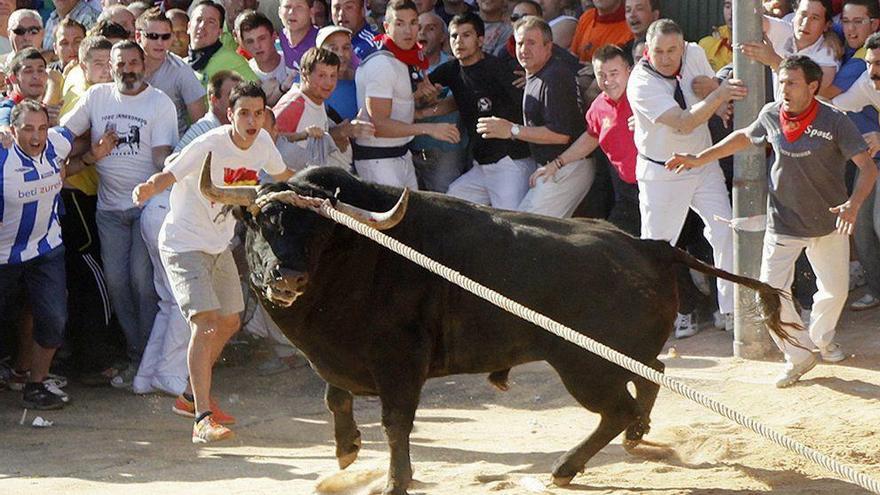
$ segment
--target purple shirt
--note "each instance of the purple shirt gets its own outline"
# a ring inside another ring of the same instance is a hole
[[[291,46],[287,34],[287,28],[283,29],[282,34],[279,38],[279,42],[286,66],[290,68],[294,68],[298,70],[301,58],[307,50],[316,46],[316,38],[318,30],[315,26],[311,26],[310,30],[296,46]]]

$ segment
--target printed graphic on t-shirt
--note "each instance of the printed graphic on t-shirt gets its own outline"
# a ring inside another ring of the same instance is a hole
[[[224,183],[228,186],[254,186],[258,184],[258,172],[254,170],[246,168],[240,168],[234,169],[228,168],[224,168]]]
[[[104,115],[101,119],[105,121],[104,132],[112,131],[116,132],[118,140],[115,148],[109,153],[113,156],[128,156],[140,154],[141,146],[141,129],[147,126],[147,121],[139,117],[131,115],[118,113],[119,114]]]

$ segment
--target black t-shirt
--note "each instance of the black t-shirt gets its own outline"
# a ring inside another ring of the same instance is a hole
[[[529,156],[528,146],[524,142],[498,139],[483,139],[476,131],[477,120],[481,117],[495,116],[516,123],[522,124],[522,91],[512,84],[516,77],[498,58],[487,54],[484,59],[470,66],[462,67],[458,60],[453,59],[435,68],[429,76],[431,82],[450,88],[459,110],[461,124],[466,130],[470,139],[474,159],[480,164],[494,163],[506,156],[517,159]]]
[[[546,65],[537,73],[527,78],[524,94],[523,110],[525,125],[529,127],[547,127],[551,131],[571,137],[569,143],[561,145],[546,145],[529,143],[532,155],[539,166],[554,159],[585,131],[585,121],[579,110],[577,95],[577,85],[574,72],[555,57],[551,57]]]

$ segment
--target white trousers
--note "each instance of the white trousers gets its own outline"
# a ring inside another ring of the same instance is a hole
[[[539,179],[535,187],[529,190],[517,209],[521,211],[559,218],[565,218],[570,217],[589,191],[595,177],[595,162],[591,159],[583,159],[567,164],[558,171],[552,180]]]
[[[158,389],[171,394],[180,394],[185,390],[188,381],[187,350],[190,338],[190,328],[176,302],[170,287],[159,255],[158,244],[159,231],[169,209],[168,203],[169,193],[165,192],[153,197],[142,212],[140,224],[141,232],[154,268],[154,285],[160,299],[158,312],[138,370],[133,382],[133,392],[138,393],[148,393]]]
[[[701,218],[705,225],[704,234],[713,249],[714,266],[729,272],[733,272],[733,233],[728,225],[715,219],[715,215],[725,219],[730,219],[732,214],[731,206],[722,171],[716,162],[698,174],[654,180],[639,179],[639,199],[641,218],[641,237],[645,239],[665,240],[674,245],[677,241],[685,221],[689,208],[694,210]],[[717,282],[719,310],[723,313],[732,313],[734,308],[733,297],[733,283],[718,278]],[[662,167],[662,165],[648,163],[652,167]]]
[[[825,348],[834,341],[836,323],[847,300],[849,285],[849,237],[835,232],[825,236],[808,238],[787,236],[774,233],[768,230],[764,238],[760,279],[773,287],[785,291],[789,297],[783,298],[781,316],[784,322],[803,323],[808,331],[789,330],[805,350],[789,344],[771,334],[775,343],[784,354],[786,361],[795,365],[810,359],[812,352],[805,349]],[[790,297],[790,288],[794,278],[795,262],[804,249],[816,276],[817,290],[813,298],[814,302],[809,322],[803,322]]]
[[[355,160],[354,165],[358,175],[362,179],[368,182],[398,187],[407,187],[411,190],[418,190],[418,183],[412,159],[411,153],[407,152],[404,156],[392,158],[375,159],[367,160]]]
[[[480,165],[476,161],[470,170],[450,184],[447,195],[479,204],[490,205],[496,209],[516,210],[529,189],[528,182],[529,178],[536,168],[535,162],[530,158],[515,160],[507,156],[495,163]]]

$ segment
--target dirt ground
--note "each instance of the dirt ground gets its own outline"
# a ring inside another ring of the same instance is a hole
[[[29,426],[35,414],[29,410],[26,426],[20,425],[19,394],[0,392],[0,494],[257,494],[362,494],[385,473],[387,450],[379,423],[379,402],[356,398],[355,413],[365,440],[359,461],[340,474],[333,456],[332,427],[322,401],[323,384],[307,367],[272,377],[258,377],[252,365],[218,368],[215,390],[225,409],[238,417],[236,440],[201,448],[190,444],[190,422],[170,413],[172,398],[157,395],[137,396],[117,390],[68,386],[73,403],[64,410],[39,414],[56,424],[42,430]],[[412,455],[418,483],[410,492],[439,495],[566,493],[613,494],[747,494],[767,492],[782,494],[856,494],[865,492],[698,405],[663,389],[653,413],[653,429],[646,439],[668,446],[664,449],[641,449],[638,457],[625,453],[618,439],[601,451],[567,489],[548,486],[552,461],[586,435],[596,426],[598,418],[576,405],[547,365],[535,363],[514,369],[509,393],[498,392],[481,376],[458,376],[434,380],[426,386],[412,439]],[[672,341],[678,357],[662,356],[671,375],[789,435],[880,479],[880,358],[880,310],[858,313],[845,312],[839,328],[839,340],[851,357],[839,365],[820,365],[792,389],[775,390],[772,379],[782,367],[777,359],[765,362],[743,361],[732,357],[731,335],[710,328],[685,341]]]

